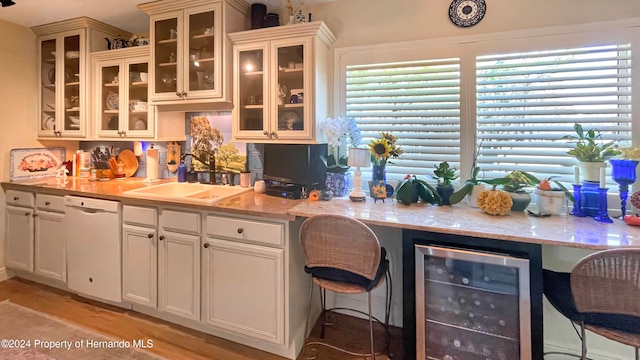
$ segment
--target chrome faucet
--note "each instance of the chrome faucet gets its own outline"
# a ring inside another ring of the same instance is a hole
[[[215,152],[207,152],[208,156],[208,162],[200,158],[192,153],[186,153],[180,156],[183,162],[187,156],[191,156],[192,158],[197,160],[203,164],[207,164],[209,169],[206,171],[199,171],[209,173],[209,184],[217,185],[216,178],[216,174],[215,167],[216,169],[215,158]]]

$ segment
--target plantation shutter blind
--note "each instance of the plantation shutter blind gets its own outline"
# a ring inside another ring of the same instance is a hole
[[[355,119],[361,131],[363,145],[368,145],[369,141],[379,137],[379,131],[389,132],[398,138],[397,144],[405,152],[398,158],[388,160],[394,164],[387,164],[387,180],[401,180],[406,174],[429,175],[433,173],[434,165],[447,160],[451,165],[459,167],[460,157],[460,63],[458,58],[346,66],[346,115]],[[364,168],[363,179],[371,180],[371,173]]]
[[[513,170],[524,170],[542,178],[552,175],[560,175],[562,181],[573,182],[573,168],[577,161],[565,153],[575,146],[561,137],[574,134],[574,123],[581,123],[584,129],[598,129],[604,142],[615,140],[622,144],[630,145],[631,135],[631,50],[629,44],[603,46],[482,56],[476,57],[476,87],[477,137],[480,144],[478,164],[487,178],[502,176]]]

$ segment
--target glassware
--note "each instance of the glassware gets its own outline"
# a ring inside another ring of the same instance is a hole
[[[579,217],[584,217],[586,216],[582,210],[581,186],[580,184],[573,184],[573,193],[575,201],[573,207],[573,208],[570,214]]]
[[[613,221],[609,218],[607,210],[607,188],[600,188],[598,189],[599,193],[599,207],[597,215],[593,218],[597,221],[608,223],[612,223]]]
[[[626,204],[628,196],[628,186],[636,181],[636,168],[639,162],[635,160],[621,159],[611,159],[610,162],[612,166],[612,179],[619,184],[619,193],[621,201],[621,215],[616,219],[622,219],[626,213]]]
[[[581,192],[581,198],[582,212],[587,216],[594,217],[598,214],[600,198],[599,197],[599,183],[596,181],[588,181],[584,180],[582,185]]]

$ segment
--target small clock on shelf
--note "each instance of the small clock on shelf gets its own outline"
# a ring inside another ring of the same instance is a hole
[[[449,8],[449,17],[454,24],[460,27],[469,27],[475,25],[481,21],[486,12],[486,5],[485,0],[453,0]]]

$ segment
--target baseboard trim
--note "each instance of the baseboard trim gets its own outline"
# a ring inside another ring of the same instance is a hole
[[[628,356],[620,354],[614,354],[610,352],[597,351],[600,349],[592,348],[588,348],[588,358],[595,360],[627,360],[630,358]],[[580,349],[570,348],[556,344],[545,341],[544,350],[545,354],[551,352],[559,352],[572,354],[577,356],[576,360],[580,358]],[[551,355],[545,356],[545,360],[560,360],[567,359],[567,357],[562,355],[553,355],[549,354]]]
[[[4,268],[0,268],[0,282],[3,281],[7,280],[13,277],[14,275],[8,272],[6,267],[2,267]]]

